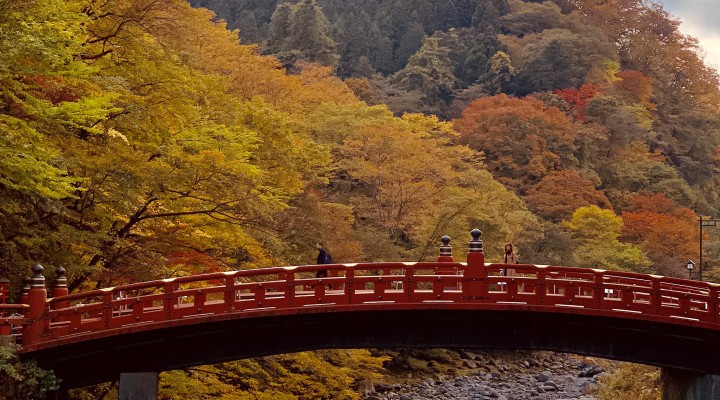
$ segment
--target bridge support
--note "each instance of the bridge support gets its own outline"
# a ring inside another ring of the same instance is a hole
[[[121,373],[119,383],[119,400],[156,400],[157,396],[159,374],[156,372],[136,372],[132,373]]]
[[[680,370],[665,368],[662,371],[662,400],[720,400],[720,376],[716,375],[706,375]]]

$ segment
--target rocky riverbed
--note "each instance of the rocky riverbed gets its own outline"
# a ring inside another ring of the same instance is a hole
[[[598,378],[604,373],[604,369],[593,362],[568,355],[545,352],[524,353],[524,357],[516,354],[509,356],[484,353],[460,352],[460,359],[457,372],[463,376],[452,377],[442,374],[414,383],[376,383],[366,391],[365,400],[412,400],[431,399],[440,400],[451,399],[516,400],[525,399],[550,400],[597,400],[596,393],[599,386]],[[429,367],[435,366],[431,360]]]

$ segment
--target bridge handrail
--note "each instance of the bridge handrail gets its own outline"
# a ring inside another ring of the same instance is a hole
[[[361,263],[345,264],[311,265],[266,268],[213,273],[179,277],[167,279],[136,283],[72,294],[49,299],[48,303],[78,300],[102,296],[108,293],[126,292],[134,290],[163,287],[169,284],[181,284],[240,277],[258,277],[288,273],[315,272],[321,269],[327,269],[332,271],[398,269],[408,268],[413,270],[422,269],[432,269],[440,267],[449,267],[458,268],[458,272],[462,272],[466,268],[466,264],[457,262],[437,263]],[[570,273],[575,277],[590,276],[594,278],[585,282],[600,283],[608,285],[613,285],[612,279],[624,278],[638,284],[646,284],[651,287],[654,279],[658,281],[665,291],[686,293],[690,290],[699,291],[695,295],[701,295],[706,292],[712,287],[720,287],[720,285],[706,282],[684,280],[670,277],[647,275],[636,273],[558,266],[539,266],[531,264],[510,264],[492,263],[485,265],[489,270],[511,268],[515,269],[516,274],[529,271],[534,272],[546,270],[545,279],[555,281],[568,280],[567,276],[562,278],[552,277],[553,273]],[[488,278],[512,279],[521,277],[508,277],[500,275],[489,275]],[[633,286],[627,282],[620,281],[614,284],[629,288]],[[331,278],[320,278],[308,277],[295,280],[309,279],[311,280]],[[400,277],[404,276],[399,274],[387,276]],[[602,281],[598,282],[597,276],[602,277]]]
[[[548,311],[548,306],[561,313],[573,306],[573,312],[597,313],[622,318],[628,317],[669,321],[681,318],[684,322],[720,331],[717,284],[653,275],[562,266],[490,263],[481,265],[447,261],[411,263],[400,262],[305,265],[219,272],[142,282],[55,297],[47,301],[44,313],[23,322],[42,325],[34,336],[24,335],[23,346],[29,351],[65,338],[74,338],[99,331],[133,327],[143,330],[148,324],[167,323],[205,315],[245,313],[255,310],[277,310],[294,308],[315,309],[330,306],[364,306],[382,302],[398,306],[434,302],[462,305],[473,304],[479,307],[519,307]],[[315,277],[317,270],[329,270],[328,277]],[[505,270],[514,270],[513,276],[502,275]]]

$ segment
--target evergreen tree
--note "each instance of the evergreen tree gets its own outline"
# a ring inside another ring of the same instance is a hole
[[[516,73],[515,69],[513,66],[509,55],[503,51],[499,51],[491,57],[489,70],[482,78],[483,86],[485,87],[487,92],[491,94],[506,93],[512,92],[512,87]]]
[[[291,32],[291,24],[293,13],[293,8],[291,4],[287,3],[281,3],[275,10],[272,16],[269,29],[269,35],[266,47],[266,53],[272,54],[287,50],[287,42]]]
[[[322,64],[328,66],[335,66],[339,58],[335,51],[335,42],[330,36],[330,25],[325,15],[322,10],[317,4],[315,0],[305,0],[295,6],[295,10],[293,14],[290,29],[291,34],[287,44],[288,48],[298,52],[301,58]]]
[[[497,29],[500,17],[508,13],[509,7],[506,0],[485,0],[483,1],[478,1],[472,19],[472,26],[481,32],[485,31],[489,28],[493,30]]]
[[[469,85],[475,82],[490,70],[490,60],[502,47],[496,36],[491,28],[487,28],[484,33],[478,36],[473,46],[468,53],[466,58],[463,60],[459,77],[465,84]]]
[[[442,107],[449,103],[451,94],[455,86],[455,77],[453,73],[453,66],[449,56],[449,49],[440,45],[438,38],[430,37],[424,40],[422,48],[410,58],[407,66],[396,74],[394,81],[408,90],[417,90],[423,93],[423,101],[427,106]]]
[[[518,77],[518,94],[525,95],[535,92],[550,91],[555,89],[579,87],[584,81],[592,66],[592,60],[589,56],[589,49],[583,48],[579,39],[576,35],[570,34],[552,38],[548,44],[533,58],[524,66]]]
[[[406,32],[402,36],[399,41],[395,53],[395,64],[394,69],[397,70],[406,65],[410,57],[418,51],[422,45],[423,38],[425,37],[425,32],[423,26],[417,21],[413,21]]]
[[[238,23],[237,27],[242,43],[256,43],[260,41],[259,31],[257,21],[255,16],[253,12],[248,10],[241,10],[237,19]]]
[[[389,40],[383,36],[376,24],[363,9],[358,13],[351,13],[347,16],[341,16],[334,26],[335,36],[338,40],[338,51],[341,55],[340,66],[340,74],[344,76],[354,75],[358,70],[358,60],[363,57],[372,63],[374,68],[377,59],[381,67],[387,68],[392,59],[392,50]],[[361,69],[367,73],[367,65],[364,65]]]

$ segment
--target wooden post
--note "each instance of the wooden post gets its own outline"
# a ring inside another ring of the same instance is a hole
[[[469,243],[467,258],[467,266],[464,272],[463,287],[463,296],[466,298],[472,298],[481,299],[487,297],[487,286],[486,282],[487,276],[487,269],[485,266],[485,255],[483,251],[483,243],[480,238],[482,233],[479,229],[472,229],[471,234],[472,238]]]
[[[65,275],[66,271],[62,266],[57,266],[55,273],[55,278],[53,282],[53,287],[51,292],[53,300],[50,304],[52,309],[54,310],[66,308],[69,306],[69,302],[65,300],[66,301],[54,301],[56,298],[66,296],[69,294],[67,283],[67,279]],[[56,319],[56,321],[67,321],[70,319],[67,317],[61,317]]]
[[[38,338],[42,336],[43,332],[44,324],[41,318],[45,311],[47,300],[47,292],[45,284],[45,279],[42,273],[45,269],[39,263],[32,267],[33,276],[30,281],[30,287],[28,293],[28,300],[29,308],[26,313],[25,317],[31,320],[29,324],[23,328],[23,345],[26,346],[31,344]]]
[[[451,238],[446,235],[441,238],[442,244],[439,249],[439,255],[437,259],[438,262],[453,262],[452,251],[452,247],[450,244]],[[436,267],[434,272],[438,275],[457,275],[457,268],[453,267]],[[457,282],[445,286],[446,289],[451,289],[458,290],[458,283]]]
[[[436,262],[453,262],[452,250],[452,246],[450,244],[451,238],[446,235],[441,238],[442,244],[439,249],[439,255]]]
[[[31,278],[27,277],[23,277],[23,284],[19,298],[18,304],[28,304],[28,295],[30,287],[30,284]]]

